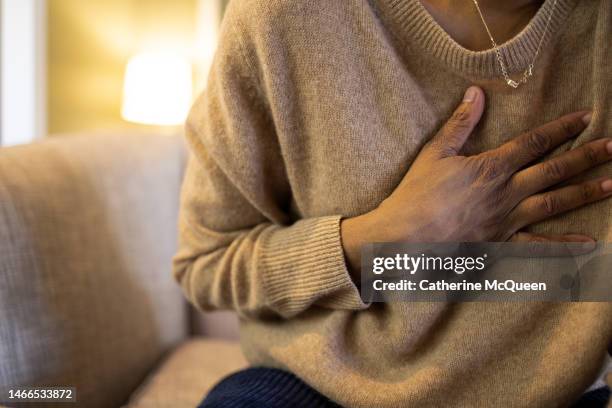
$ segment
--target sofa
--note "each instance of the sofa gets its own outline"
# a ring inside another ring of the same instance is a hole
[[[179,192],[186,156],[185,144],[177,134],[120,134],[68,135],[52,137],[29,145],[0,148],[0,405],[21,406],[6,399],[7,389],[30,386],[76,386],[76,407],[172,407],[195,407],[210,388],[225,375],[247,365],[237,342],[237,318],[228,312],[205,315],[189,307],[171,273],[171,259],[176,249]],[[22,406],[54,406],[48,404],[28,403]]]

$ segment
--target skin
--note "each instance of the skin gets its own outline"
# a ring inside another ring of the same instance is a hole
[[[492,45],[472,0],[421,0],[422,4],[441,27],[459,44],[469,50],[478,51],[489,49]],[[500,45],[517,35],[528,23],[538,10],[542,3],[542,0],[478,0],[478,3],[496,42]]]
[[[542,236],[520,231],[527,226],[598,200],[612,196],[612,180],[606,178],[556,189],[549,188],[612,158],[612,139],[598,140],[540,164],[528,166],[556,146],[577,135],[587,126],[590,119],[589,112],[572,113],[519,136],[499,148],[471,157],[461,156],[460,150],[482,115],[485,103],[483,91],[473,86],[475,93],[472,98],[466,98],[434,138],[423,149],[395,191],[374,210],[357,217],[343,219],[341,223],[341,237],[349,271],[357,284],[360,280],[360,247],[368,242],[521,241],[592,242],[592,238],[578,234]],[[468,50],[479,51],[492,47],[472,0],[421,0],[422,4],[441,27],[459,44]],[[496,43],[502,44],[517,35],[534,16],[542,4],[542,0],[477,0]]]
[[[348,268],[355,283],[360,281],[360,247],[369,242],[449,242],[512,241],[593,242],[592,238],[578,234],[556,235],[537,235],[520,231],[525,227],[557,215],[612,196],[612,181],[610,177],[554,188],[558,184],[612,159],[612,139],[606,138],[597,140],[538,164],[529,165],[558,146],[578,135],[589,123],[590,113],[586,111],[572,113],[520,135],[498,148],[470,157],[461,155],[461,149],[482,116],[485,100],[483,91],[477,87],[469,87],[463,101],[442,128],[424,147],[394,192],[375,209],[362,215],[341,220],[341,237]]]

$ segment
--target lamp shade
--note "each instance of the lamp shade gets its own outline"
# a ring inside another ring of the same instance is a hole
[[[187,116],[192,100],[192,67],[188,60],[182,57],[171,54],[155,53],[142,53],[134,56],[128,61],[125,72],[123,92],[122,116],[126,121],[154,125],[175,125],[182,124]]]

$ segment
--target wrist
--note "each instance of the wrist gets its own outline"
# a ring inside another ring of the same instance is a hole
[[[370,234],[368,242],[419,242],[419,224],[422,220],[422,217],[413,216],[409,215],[409,210],[405,207],[401,209],[392,207],[391,205],[383,206],[384,202],[378,207],[367,214],[367,219],[368,225],[367,230]]]

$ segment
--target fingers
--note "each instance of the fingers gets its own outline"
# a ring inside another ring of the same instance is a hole
[[[440,130],[432,139],[427,148],[439,157],[445,157],[457,155],[463,146],[481,117],[484,109],[484,93],[479,87],[473,86],[467,89],[462,102],[453,113],[451,117]]]
[[[552,257],[573,256],[586,254],[593,251],[597,246],[596,242],[590,237],[580,234],[540,234],[525,232],[518,232],[511,237],[510,242],[522,244],[517,246],[508,246],[506,256],[523,257]],[[567,243],[573,245],[560,245],[560,243]]]
[[[591,237],[580,234],[540,234],[525,232],[518,232],[513,235],[509,241],[517,243],[548,243],[552,242],[585,243],[593,243],[595,242]]]
[[[519,224],[517,229],[521,229],[526,226],[549,218],[562,213],[612,196],[612,179],[607,178],[603,178],[569,186],[552,191],[532,196],[524,200],[514,210],[513,215]]]
[[[575,176],[589,169],[611,160],[612,160],[612,139],[603,139],[594,141],[560,155],[552,159],[528,168],[515,174],[513,178],[512,183],[518,193],[523,197],[529,196]]]
[[[501,259],[511,257],[527,258],[540,257],[560,257],[581,255],[589,253],[597,248],[597,244],[591,237],[580,234],[539,234],[521,231],[512,235],[508,241],[513,245],[506,245],[501,242],[491,260]]]
[[[582,111],[569,114],[562,117],[521,135],[490,152],[490,154],[496,154],[501,156],[502,161],[508,165],[508,169],[513,172],[521,168],[531,162],[541,157],[554,148],[575,136],[584,130],[590,121],[590,114],[586,111]]]

